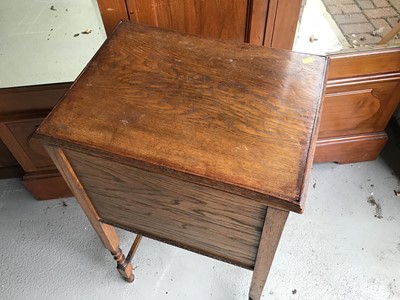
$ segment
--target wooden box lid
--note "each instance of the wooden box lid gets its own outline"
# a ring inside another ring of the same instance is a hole
[[[221,189],[265,202],[275,207],[302,212],[307,173],[311,167],[316,139],[321,99],[324,88],[327,58],[323,57],[261,47],[211,40],[126,22],[122,22],[101,48],[71,88],[39,128],[36,136],[46,143],[95,153],[131,163],[135,166]]]

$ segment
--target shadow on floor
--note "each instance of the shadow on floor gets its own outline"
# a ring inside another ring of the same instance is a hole
[[[389,140],[380,154],[387,164],[393,171],[394,175],[395,175],[400,179],[400,129],[398,125],[393,118],[389,123],[385,131],[388,134]]]

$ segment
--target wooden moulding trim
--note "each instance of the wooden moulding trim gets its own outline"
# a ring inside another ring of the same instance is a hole
[[[330,88],[334,87],[351,85],[363,83],[371,83],[384,82],[391,81],[400,80],[400,72],[396,72],[394,73],[380,74],[365,76],[346,78],[328,80],[327,83],[327,88]]]
[[[2,115],[0,114],[0,123],[17,123],[27,121],[39,120],[45,118],[51,110],[46,110],[44,111],[39,111],[23,113],[19,113]]]
[[[129,165],[142,170],[153,172],[204,186],[220,190],[232,194],[252,199],[259,202],[279,209],[291,211],[299,213],[303,212],[299,199],[291,200],[282,200],[276,197],[264,194],[260,192],[222,182],[218,182],[213,180],[195,175],[174,170],[164,167],[141,161],[128,157],[113,154],[81,144],[76,144],[71,141],[61,141],[48,136],[36,133],[34,137],[43,143],[44,142],[52,147],[67,149],[74,151],[79,151],[89,155],[99,157]]]
[[[334,79],[344,78],[357,76],[361,74],[366,75],[398,72],[400,68],[400,47],[395,48],[381,49],[373,50],[369,50],[361,52],[352,52],[328,55],[331,59],[331,67],[328,76],[329,80]]]
[[[97,2],[100,12],[105,29],[107,36],[110,36],[113,31],[115,27],[119,22],[121,20],[129,20],[128,8],[127,8],[125,0],[97,0]]]
[[[350,163],[375,160],[386,143],[387,141],[387,136],[385,132],[379,132],[375,133],[342,137],[337,137],[327,138],[318,141],[317,146],[316,154],[314,158],[315,163],[327,162]]]
[[[279,0],[269,0],[268,7],[266,22],[264,36],[264,46],[268,47],[272,47],[272,43],[273,37],[276,18],[277,13],[278,1]]]
[[[32,180],[56,177],[61,177],[61,175],[57,169],[52,169],[54,170],[42,171],[26,173],[24,176],[24,180]]]
[[[62,149],[49,146],[44,146],[49,155],[50,156],[64,178],[90,222],[102,241],[104,245],[108,250],[116,252],[120,251],[119,248],[119,239],[113,227],[109,225],[99,223],[99,217],[80,181],[69,162]]]
[[[331,54],[329,55],[332,60],[334,60],[344,58],[354,58],[354,57],[358,58],[367,57],[372,55],[376,55],[380,56],[386,54],[400,54],[400,50],[397,46],[392,48],[384,48],[368,50],[360,52],[358,51],[352,51],[339,53],[335,54]]]
[[[302,0],[271,0],[268,10],[268,17],[266,23],[267,23],[265,32],[264,45],[268,47],[283,49],[292,49],[296,32],[302,4]]]
[[[320,123],[323,107],[323,101],[321,100],[316,112],[315,113],[315,117],[313,126],[312,133],[311,141],[315,141],[312,143],[310,142],[308,151],[307,160],[305,166],[306,172],[304,172],[304,175],[300,193],[301,197],[299,200],[299,204],[302,210],[301,213],[303,213],[304,206],[306,201],[308,188],[308,184],[316,148]],[[320,97],[322,100],[324,96],[326,92],[327,72],[329,68],[330,64],[330,60],[328,60],[328,64],[325,67],[325,75],[323,89],[322,87]]]
[[[248,0],[247,25],[247,29],[245,35],[245,42],[248,42],[253,45],[264,45],[264,42],[268,9],[269,2],[274,0]]]
[[[325,145],[341,143],[348,143],[361,140],[365,141],[370,140],[372,140],[370,141],[382,139],[383,140],[387,140],[387,134],[384,132],[379,132],[375,133],[363,134],[352,136],[328,137],[327,138],[319,139],[317,142],[317,146],[321,145]]]
[[[64,198],[73,196],[65,181],[58,171],[53,170],[48,172],[42,172],[26,173],[23,177],[23,184],[31,193],[37,200],[47,200],[60,198]]]
[[[60,83],[42,84],[24,86],[18,87],[12,87],[0,88],[0,94],[21,93],[27,92],[38,91],[56,89],[68,89],[72,84],[72,82],[64,82]]]

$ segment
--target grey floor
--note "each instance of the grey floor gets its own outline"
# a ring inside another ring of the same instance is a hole
[[[121,280],[110,254],[103,247],[76,202],[73,198],[39,202],[34,200],[23,187],[18,179],[0,180],[0,299],[208,299],[246,299],[252,272],[145,238],[141,244],[134,259],[136,279],[134,283],[128,284]],[[303,215],[291,214],[281,240],[262,299],[400,299],[400,197],[395,196],[394,190],[400,190],[398,173],[400,165],[400,148],[393,141],[376,161],[345,165],[327,163],[313,166],[306,211]],[[119,230],[123,248],[126,252],[135,235]]]

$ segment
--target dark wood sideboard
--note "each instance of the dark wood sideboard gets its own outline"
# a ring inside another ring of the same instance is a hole
[[[71,85],[71,83],[63,83],[61,84],[53,84],[23,87],[0,89],[0,135],[1,141],[5,144],[16,160],[24,170],[23,183],[36,199],[42,200],[72,196],[71,192],[42,146],[36,141],[31,138],[35,130]],[[0,157],[9,157],[7,150],[0,147]]]
[[[330,56],[331,60],[328,72],[328,78],[321,119],[316,152],[313,162],[329,162],[348,163],[375,160],[386,143],[388,138],[384,131],[400,100],[400,48],[389,48],[387,49],[373,50],[358,52],[341,53]]]

